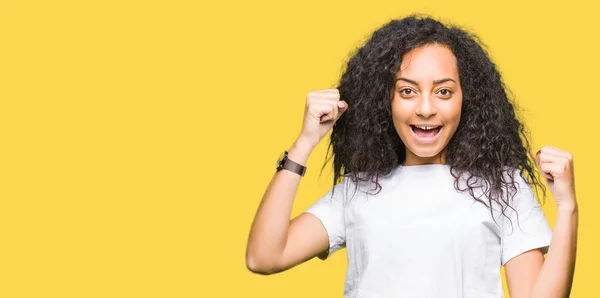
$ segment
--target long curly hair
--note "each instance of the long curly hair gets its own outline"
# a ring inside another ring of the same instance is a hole
[[[463,95],[460,123],[448,146],[446,161],[455,180],[454,188],[461,191],[467,190],[474,199],[491,208],[493,201],[502,205],[502,215],[507,206],[514,210],[510,203],[517,191],[515,174],[519,173],[525,182],[535,186],[536,195],[541,188],[545,199],[546,191],[535,169],[534,157],[529,144],[529,133],[522,122],[518,119],[515,111],[520,110],[509,95],[510,91],[503,82],[499,72],[487,53],[485,46],[477,36],[457,26],[444,24],[428,16],[414,14],[405,18],[391,21],[374,32],[364,45],[356,50],[348,61],[338,85],[341,99],[348,103],[349,108],[336,122],[333,127],[323,169],[333,156],[334,177],[333,182],[334,187],[347,173],[356,181],[374,181],[378,193],[382,188],[378,181],[380,176],[389,174],[393,169],[404,161],[406,150],[393,124],[391,106],[396,75],[402,62],[403,55],[415,48],[433,43],[447,46],[455,54]],[[467,176],[465,189],[459,186],[459,177]],[[483,188],[484,200],[474,193],[475,188]],[[507,167],[521,171],[510,171],[505,176]]]

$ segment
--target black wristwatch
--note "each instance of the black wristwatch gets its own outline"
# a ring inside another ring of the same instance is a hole
[[[304,175],[306,171],[306,167],[299,164],[289,159],[288,158],[288,152],[286,149],[280,156],[277,161],[276,166],[277,166],[276,170],[279,171],[284,168],[295,173],[301,175],[299,176],[304,176]]]

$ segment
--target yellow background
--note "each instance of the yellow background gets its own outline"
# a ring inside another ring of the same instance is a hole
[[[545,2],[502,1],[377,1],[234,2],[206,3],[195,1],[1,1],[0,10],[0,297],[342,297],[346,265],[345,249],[324,262],[316,259],[274,276],[253,275],[245,268],[245,248],[250,225],[263,193],[274,172],[276,157],[290,146],[300,131],[306,93],[334,87],[351,50],[363,43],[370,33],[391,19],[419,11],[470,28],[482,38],[519,103],[526,109],[526,122],[532,131],[534,150],[546,144],[574,153],[577,193],[580,206],[579,252],[572,297],[598,297],[596,278],[600,262],[597,250],[600,224],[598,190],[598,111],[600,98],[597,30],[600,26],[598,6],[591,1]],[[310,157],[291,215],[296,216],[332,187],[330,166],[319,176],[326,149],[324,140]],[[552,227],[556,216],[553,199],[543,207]]]

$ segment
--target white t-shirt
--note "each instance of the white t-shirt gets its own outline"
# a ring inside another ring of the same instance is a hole
[[[373,183],[361,182],[353,197],[355,183],[347,173],[344,180],[334,186],[335,192],[331,198],[332,189],[305,211],[311,213],[321,220],[329,235],[329,250],[318,257],[323,260],[339,249],[346,247],[348,262],[345,284],[345,298],[427,297],[490,298],[504,297],[503,293],[500,266],[521,253],[536,248],[542,248],[545,254],[551,241],[552,231],[530,187],[520,175],[520,171],[516,171],[515,179],[519,186],[511,206],[518,211],[519,226],[514,211],[508,207],[504,212],[511,219],[513,226],[499,211],[499,206],[493,207],[497,225],[493,220],[489,208],[473,199],[468,191],[460,192],[454,188],[454,179],[448,165],[431,164],[414,166],[396,166],[389,175],[378,177],[382,190],[374,196]]]

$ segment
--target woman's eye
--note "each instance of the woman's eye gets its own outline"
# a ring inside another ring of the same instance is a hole
[[[403,95],[411,95],[412,90],[410,89],[403,89],[399,91],[401,92],[400,93]]]
[[[452,92],[448,89],[442,89],[438,92],[443,96],[448,96],[452,94]]]

